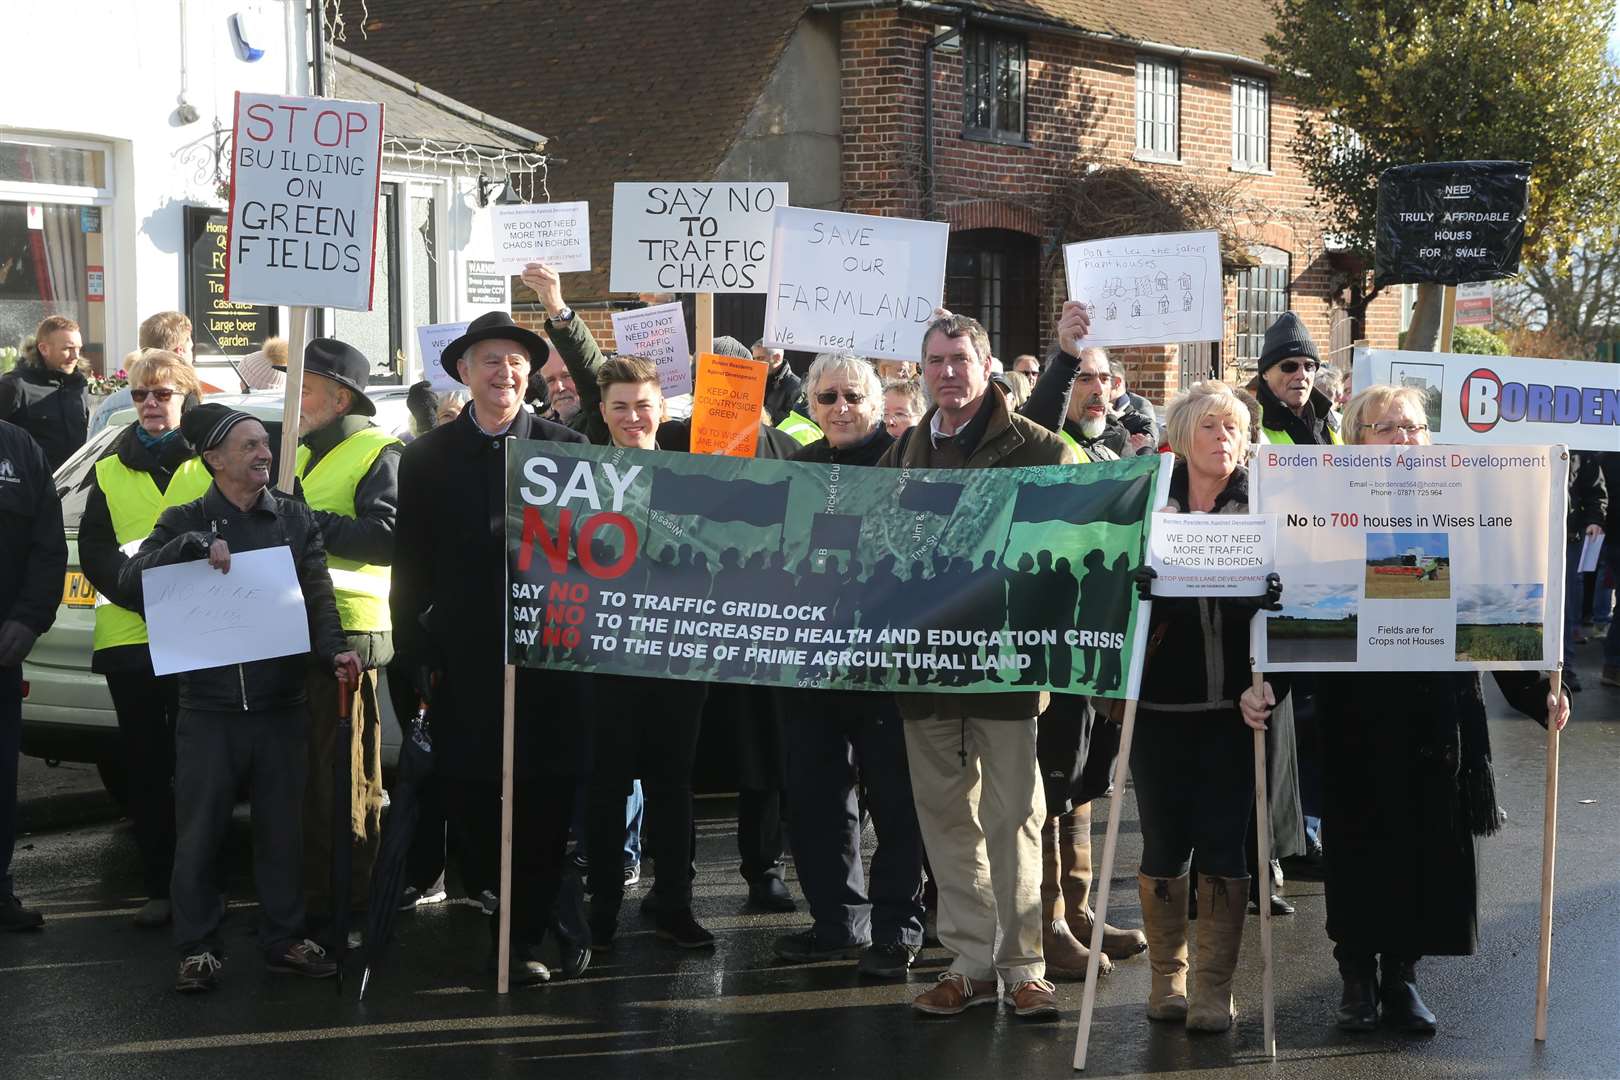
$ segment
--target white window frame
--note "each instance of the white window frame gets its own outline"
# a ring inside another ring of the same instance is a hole
[[[1139,54],[1136,59],[1135,102],[1135,159],[1179,164],[1181,160],[1180,149],[1180,95],[1181,65],[1173,59],[1147,54]],[[1157,145],[1159,134],[1167,128],[1168,147]]]
[[[1263,77],[1245,74],[1234,74],[1232,78],[1232,170],[1265,173],[1271,172],[1270,120],[1270,82]]]
[[[1236,365],[1246,370],[1255,366],[1259,356],[1259,348],[1250,348],[1250,355],[1245,355],[1244,342],[1246,337],[1251,343],[1260,342],[1272,322],[1291,309],[1292,293],[1292,255],[1287,250],[1263,245],[1253,245],[1248,250],[1258,261],[1258,265],[1241,271],[1236,280],[1237,291],[1234,301],[1234,312],[1237,332],[1234,338],[1233,360]],[[1263,311],[1253,304],[1252,297],[1257,290],[1245,285],[1243,278],[1257,270],[1272,272],[1282,270],[1282,286],[1280,290],[1264,290],[1268,293],[1280,292],[1281,304],[1268,303]],[[1244,302],[1246,294],[1251,298],[1251,303],[1245,309]],[[1245,328],[1244,318],[1252,320],[1250,327]]]

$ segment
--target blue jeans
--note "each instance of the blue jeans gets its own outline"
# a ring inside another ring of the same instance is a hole
[[[626,799],[625,810],[624,867],[639,866],[641,859],[641,837],[644,814],[644,796],[640,779],[632,780],[631,794]],[[575,854],[588,859],[585,823],[585,810],[588,788],[587,782],[578,785],[572,829],[575,840]]]
[[[19,667],[0,668],[0,901],[14,896],[10,870],[16,836],[18,768],[21,725],[21,671]]]

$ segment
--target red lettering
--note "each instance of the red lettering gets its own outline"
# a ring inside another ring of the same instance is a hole
[[[338,113],[331,110],[323,110],[317,115],[314,125],[314,139],[320,145],[329,147],[338,145],[343,139],[343,117]],[[322,123],[329,119],[337,125],[337,129],[331,140],[322,139]]]
[[[365,114],[352,111],[345,114],[346,126],[345,148],[351,147],[355,138],[365,131],[369,126]]]
[[[525,573],[530,569],[535,542],[545,551],[551,573],[562,575],[568,570],[568,554],[572,512],[568,509],[560,510],[558,532],[554,538],[548,531],[536,507],[524,507],[523,526],[518,557],[518,570]]]
[[[248,120],[244,134],[248,139],[257,142],[267,142],[274,132],[272,107],[268,104],[258,103],[251,105],[245,110]],[[262,125],[262,134],[258,129],[255,125]]]
[[[583,569],[593,577],[607,579],[615,578],[626,573],[635,560],[638,549],[638,536],[633,524],[626,515],[614,512],[604,512],[596,515],[584,522],[578,550],[578,558]],[[616,560],[605,567],[598,563],[592,550],[591,541],[600,530],[608,525],[618,529],[624,539],[624,548]]]
[[[287,143],[291,144],[294,140],[297,114],[307,111],[307,106],[281,105],[281,109],[288,114],[288,124]]]

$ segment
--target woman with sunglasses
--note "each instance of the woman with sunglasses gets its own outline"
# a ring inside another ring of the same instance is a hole
[[[1477,943],[1476,841],[1500,828],[1480,677],[1473,672],[1382,672],[1316,675],[1324,756],[1327,927],[1344,984],[1337,1025],[1347,1031],[1369,1031],[1378,1025],[1381,1004],[1385,1023],[1407,1033],[1428,1034],[1436,1030],[1436,1018],[1417,995],[1414,964],[1422,956],[1473,954]],[[1354,395],[1343,414],[1343,431],[1348,443],[1367,445],[1429,445],[1423,392],[1380,384]],[[1496,681],[1510,705],[1545,725],[1549,712],[1560,729],[1570,716],[1568,698],[1553,700],[1547,680],[1534,672],[1495,672]]]
[[[146,628],[137,603],[127,601],[118,585],[120,571],[136,547],[148,535],[162,510],[202,497],[211,478],[180,430],[180,416],[198,397],[199,385],[194,369],[176,353],[146,348],[127,367],[136,420],[111,442],[92,470],[78,535],[79,560],[86,577],[97,592],[91,671],[105,676],[122,736],[128,778],[129,809],[141,858],[148,900],[133,919],[138,927],[158,927],[170,922],[169,885],[175,840],[175,814],[172,788],[177,687],[174,678],[153,675]]]

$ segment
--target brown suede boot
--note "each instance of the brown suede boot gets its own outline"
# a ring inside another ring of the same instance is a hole
[[[1246,912],[1249,878],[1222,878],[1200,875],[1199,887],[1198,954],[1186,1023],[1188,1030],[1219,1032],[1229,1031],[1236,1014],[1232,996],[1232,983],[1240,949]]]
[[[1093,872],[1091,852],[1092,806],[1088,803],[1076,808],[1071,814],[1058,817],[1058,844],[1061,855],[1061,880],[1066,921],[1074,936],[1089,947],[1092,938],[1095,915],[1089,904]],[[1111,960],[1127,959],[1148,950],[1148,941],[1142,931],[1120,929],[1105,922],[1103,937],[1103,953]]]
[[[1042,941],[1047,977],[1060,980],[1085,980],[1091,953],[1087,945],[1076,938],[1064,917],[1065,898],[1059,884],[1060,859],[1057,840],[1059,817],[1047,819],[1042,831],[1043,874],[1041,889],[1042,903]],[[1099,975],[1106,975],[1113,969],[1108,956],[1102,955],[1099,962]]]
[[[1188,956],[1187,929],[1187,907],[1188,875],[1167,879],[1157,879],[1138,874],[1138,881],[1151,969],[1151,989],[1146,1011],[1151,1020],[1182,1021],[1188,1014],[1187,988]]]

